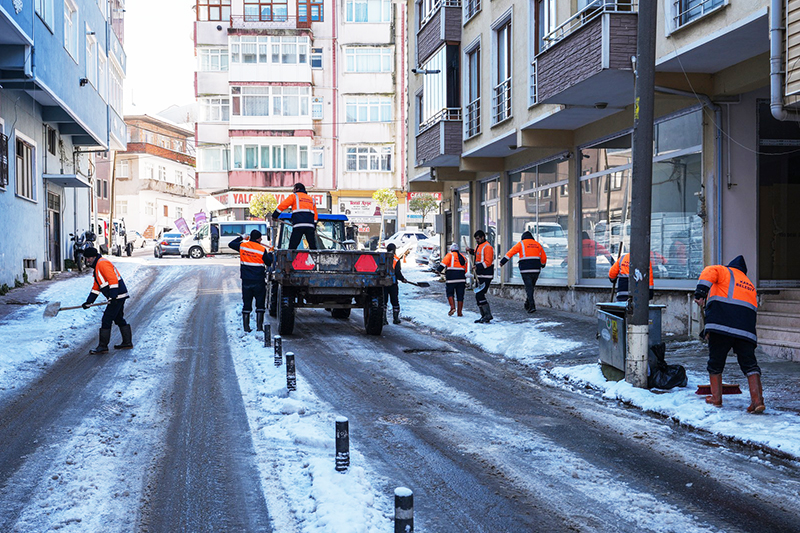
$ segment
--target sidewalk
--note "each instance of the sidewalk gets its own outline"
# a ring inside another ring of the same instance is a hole
[[[539,370],[543,380],[553,385],[608,400],[616,400],[665,417],[675,422],[746,444],[755,446],[780,456],[800,459],[800,398],[795,387],[800,380],[800,364],[770,357],[758,349],[757,356],[761,370],[766,412],[762,415],[752,415],[744,411],[750,402],[747,380],[738,367],[735,355],[729,355],[723,378],[725,383],[738,383],[742,391],[741,395],[724,395],[724,407],[718,408],[705,404],[703,396],[696,395],[697,386],[710,382],[706,371],[707,345],[698,340],[664,335],[667,363],[683,365],[687,371],[688,386],[666,391],[637,389],[625,382],[608,382],[602,374],[598,362],[597,319],[547,308],[539,308],[533,315],[523,311],[523,302],[490,294],[488,298],[494,319],[490,325],[473,323],[479,317],[473,291],[466,292],[463,317],[447,317],[448,306],[444,293],[444,286],[432,273],[423,271],[410,260],[402,266],[405,276],[412,281],[431,281],[430,289],[422,289],[401,283],[401,317],[423,327],[461,338],[487,351],[507,357]]]

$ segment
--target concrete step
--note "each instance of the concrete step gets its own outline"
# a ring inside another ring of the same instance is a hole
[[[764,294],[763,299],[766,300],[789,300],[800,301],[800,289],[773,289],[779,291],[777,294]],[[768,290],[774,290],[772,289],[765,289]]]
[[[757,327],[767,327],[786,328],[791,329],[796,328],[800,328],[800,313],[796,314],[777,312],[770,312],[759,310],[757,317]]]
[[[763,312],[765,312],[795,314],[800,316],[800,301],[786,300],[763,300],[758,309],[759,316]]]
[[[792,343],[796,343],[800,344],[800,328],[772,327],[774,326],[763,326],[757,325],[757,333],[759,340],[759,344],[762,339],[766,340]]]
[[[800,342],[775,341],[759,337],[758,342],[759,349],[769,356],[790,361],[800,362]]]

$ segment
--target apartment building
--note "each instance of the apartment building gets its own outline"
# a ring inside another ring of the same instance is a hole
[[[545,245],[549,261],[539,280],[539,297],[545,305],[592,315],[595,303],[610,298],[609,261],[628,249],[630,230],[630,182],[638,2],[634,0],[537,0],[522,3],[509,0],[425,0],[409,5],[411,34],[409,94],[416,100],[409,123],[410,190],[443,192],[444,243],[465,239],[481,228],[502,254],[528,229]],[[798,359],[800,333],[793,326],[800,314],[795,288],[800,284],[800,256],[794,255],[800,233],[790,206],[799,199],[797,148],[800,142],[796,96],[799,90],[796,45],[783,34],[794,35],[800,29],[792,16],[799,2],[772,0],[660,0],[657,26],[656,101],[651,242],[657,303],[667,304],[663,323],[667,332],[686,334],[697,329],[697,312],[689,296],[703,267],[744,255],[762,296],[759,322],[761,346]],[[521,282],[515,269],[507,268],[497,274],[503,291],[517,292]]]
[[[16,281],[40,279],[64,268],[65,261],[71,257],[70,233],[89,229],[93,200],[93,175],[92,152],[100,150],[124,150],[126,142],[125,124],[121,117],[123,80],[125,76],[126,60],[123,44],[124,6],[122,0],[40,0],[34,1],[0,0],[0,222],[4,229],[4,237],[0,242],[0,285],[13,286]]]
[[[247,219],[250,196],[265,191],[283,199],[297,182],[304,183],[320,209],[350,215],[363,242],[380,231],[381,214],[372,201],[374,191],[385,188],[394,189],[402,200],[405,186],[405,74],[405,6],[388,1],[344,0],[337,2],[314,1],[198,0],[195,36],[198,64],[196,82],[199,115],[197,125],[198,188],[211,192],[219,203],[213,215],[221,219]],[[404,214],[404,204],[394,213],[386,214],[389,229],[396,228],[398,213]]]

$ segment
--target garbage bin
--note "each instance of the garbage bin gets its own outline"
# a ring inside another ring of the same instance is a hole
[[[627,351],[627,329],[626,302],[596,303],[598,319],[597,337],[599,341],[600,357],[604,375],[609,379],[619,380],[624,378],[625,366]],[[648,322],[649,326],[649,346],[661,343],[661,331],[662,311],[667,306],[651,304],[649,308]]]

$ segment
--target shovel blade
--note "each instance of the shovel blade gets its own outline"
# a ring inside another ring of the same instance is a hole
[[[61,303],[57,301],[56,302],[52,302],[47,305],[44,311],[43,317],[48,318],[57,316],[60,310]]]
[[[423,281],[419,282],[417,282],[416,285],[422,288],[427,288],[431,285],[427,282]]]

